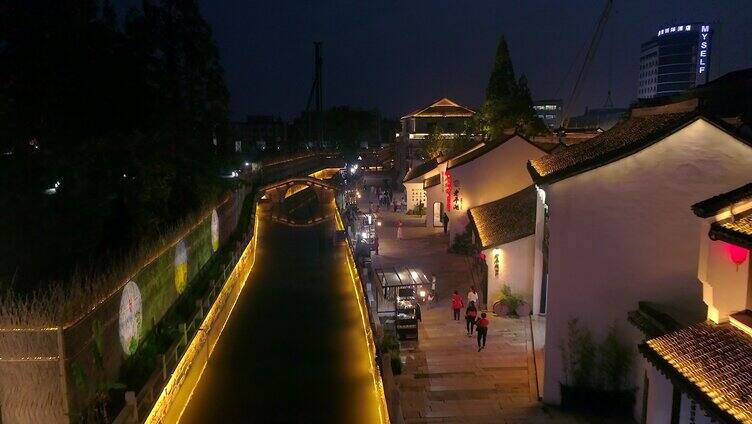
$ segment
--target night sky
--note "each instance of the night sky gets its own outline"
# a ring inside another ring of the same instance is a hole
[[[231,98],[232,117],[238,118],[248,114],[271,114],[289,118],[298,114],[305,106],[313,75],[313,40],[324,42],[324,93],[326,107],[345,104],[366,108],[379,107],[387,116],[397,117],[445,95],[472,107],[481,104],[499,36],[504,34],[508,40],[516,73],[526,73],[534,99],[568,97],[576,73],[606,0],[474,0],[470,1],[446,0],[372,0],[245,1],[200,0],[204,15],[211,25],[220,48]],[[615,0],[615,7],[607,24],[598,53],[576,109],[603,106],[608,88],[609,61],[612,65],[612,95],[615,106],[626,106],[636,97],[640,44],[653,36],[659,27],[669,23],[721,22],[712,44],[711,79],[733,70],[752,67],[752,0]],[[564,78],[578,53],[577,61],[566,83]]]

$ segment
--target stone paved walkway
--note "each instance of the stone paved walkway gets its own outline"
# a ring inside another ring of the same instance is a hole
[[[455,289],[465,296],[469,288],[468,266],[462,256],[447,253],[447,240],[441,229],[425,228],[423,220],[399,213],[385,212],[378,214],[382,224],[377,230],[380,242],[380,255],[372,257],[374,267],[407,266],[420,268],[428,275],[435,272],[438,280],[437,297],[432,306],[423,308],[423,320],[419,327],[419,341],[403,341],[400,346],[404,372],[395,378],[400,391],[401,406],[405,423],[571,423],[586,422],[546,408],[539,402],[530,332],[530,322],[526,319],[515,319],[490,316],[491,321],[486,349],[478,353],[475,338],[467,337],[463,321],[453,322],[449,299]],[[398,219],[403,221],[403,240],[397,240],[395,225]],[[363,196],[361,209],[368,210],[368,196]]]

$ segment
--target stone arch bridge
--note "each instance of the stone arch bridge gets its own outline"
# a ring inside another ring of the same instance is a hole
[[[259,189],[259,193],[263,194],[262,198],[271,212],[271,216],[275,220],[290,224],[314,224],[328,218],[327,207],[334,199],[336,187],[329,182],[310,176],[296,176],[268,184]]]

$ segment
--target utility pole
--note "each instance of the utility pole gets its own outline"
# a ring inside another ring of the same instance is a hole
[[[314,79],[308,99],[306,107],[306,115],[308,116],[309,126],[308,136],[311,141],[315,139],[317,148],[321,148],[323,145],[325,130],[325,126],[323,96],[323,80],[322,67],[323,63],[322,54],[322,42],[314,42],[315,52],[315,72]],[[314,101],[315,112],[311,113],[311,102]],[[314,113],[315,115],[315,131],[314,128]]]

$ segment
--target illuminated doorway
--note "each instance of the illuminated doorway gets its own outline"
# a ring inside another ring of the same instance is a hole
[[[443,206],[441,202],[435,202],[433,205],[433,226],[436,227],[442,227],[443,225],[441,218],[443,214]]]

